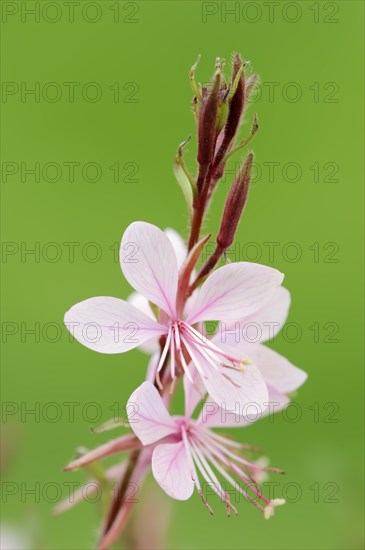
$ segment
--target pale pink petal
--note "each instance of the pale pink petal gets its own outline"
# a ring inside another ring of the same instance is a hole
[[[153,384],[155,380],[156,370],[158,366],[160,358],[160,354],[161,353],[157,352],[152,355],[150,359],[147,367],[146,380]]]
[[[64,321],[66,326],[73,336],[83,345],[97,352],[109,354],[126,352],[138,346],[167,332],[166,327],[158,323],[127,302],[113,297],[95,297],[76,304],[66,313]]]
[[[195,352],[199,354],[199,364],[203,371],[202,382],[213,401],[217,403],[222,408],[233,411],[240,415],[244,415],[248,405],[253,403],[265,410],[268,399],[268,390],[265,382],[258,368],[253,364],[245,365],[244,371],[223,367],[220,371],[216,371],[204,357],[197,351]],[[224,374],[221,374],[222,370]]]
[[[237,321],[226,322],[222,321],[219,325],[215,339],[219,340],[233,346],[243,340],[251,343],[264,342],[273,339],[276,334],[280,331],[286,320],[288,315],[290,304],[290,293],[285,287],[278,287],[273,296],[260,310]]]
[[[290,398],[285,394],[278,391],[274,388],[268,385],[269,393],[269,403],[267,409],[264,411],[263,416],[271,416],[276,413],[281,411],[288,406],[290,402]]]
[[[190,418],[199,402],[202,400],[206,392],[200,376],[198,372],[193,363],[190,363],[188,367],[190,376],[192,380],[192,383],[186,374],[184,375],[183,380],[185,403],[185,417]]]
[[[112,440],[90,451],[68,464],[64,469],[66,471],[77,469],[85,466],[91,463],[117,453],[129,450],[137,449],[141,447],[140,443],[134,434],[128,434]]]
[[[154,385],[150,382],[146,381],[134,391],[128,401],[127,408],[127,413],[131,427],[144,446],[148,445],[176,432],[177,426],[164,405],[160,395]]]
[[[177,443],[161,444],[154,449],[152,457],[152,471],[156,480],[163,490],[171,497],[178,500],[186,500],[190,498],[194,489],[194,485],[188,459],[183,441]]]
[[[146,376],[146,380],[153,384],[156,379],[156,371],[161,357],[160,350],[152,355],[148,364],[147,369]],[[171,400],[171,396],[169,392],[165,391],[161,396],[163,402],[167,408]],[[165,376],[169,377],[169,372],[167,368],[166,371]],[[164,381],[164,376],[163,379]]]
[[[174,230],[170,228],[166,228],[164,232],[170,241],[172,245],[175,252],[176,258],[177,259],[178,269],[180,269],[187,256],[187,247],[184,241],[180,235]]]
[[[259,344],[250,344],[244,343],[236,347],[236,354],[238,349],[242,355],[253,361],[260,371],[267,384],[281,393],[288,393],[293,391],[300,387],[307,379],[307,375],[304,371],[293,365],[283,356],[266,346]]]
[[[156,318],[152,311],[149,301],[145,297],[138,293],[134,292],[129,296],[127,300],[128,302],[154,320],[157,319]],[[159,343],[159,337],[152,338],[154,339],[149,340],[140,346],[139,345],[139,349],[145,353],[150,354],[157,352],[160,348]]]
[[[148,355],[154,354],[154,353],[158,352],[160,348],[159,341],[159,337],[155,337],[147,341],[137,348],[140,350],[140,351]]]
[[[120,251],[120,261],[122,270],[129,283],[141,294],[168,313],[172,317],[174,317],[178,278],[178,269],[176,255],[169,239],[159,228],[151,224],[143,222],[134,222],[126,230],[122,239]]]
[[[200,414],[198,422],[202,424],[205,427],[243,427],[248,426],[261,418],[269,415],[271,416],[285,408],[289,404],[290,400],[287,396],[276,391],[275,389],[268,387],[269,393],[268,401],[264,410],[254,404],[247,407],[245,416],[238,415],[233,412],[222,409],[214,402],[209,400],[205,403]]]
[[[244,317],[249,315],[260,309],[273,295],[282,282],[283,274],[272,268],[258,264],[243,262],[226,265],[213,272],[203,284],[194,299],[187,322],[193,324],[199,321],[210,320],[222,320],[227,321]]]
[[[133,306],[149,317],[154,320],[156,320],[156,318],[151,308],[150,303],[144,296],[137,292],[132,292],[127,299],[128,303],[132,304]]]

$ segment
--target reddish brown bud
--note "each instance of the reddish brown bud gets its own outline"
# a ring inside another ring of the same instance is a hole
[[[237,228],[242,212],[247,200],[252,168],[253,156],[250,152],[243,165],[240,169],[229,191],[224,210],[217,240],[218,245],[224,250],[225,250],[232,245]]]
[[[239,74],[239,79],[233,94],[229,101],[229,109],[226,123],[224,129],[223,137],[220,144],[214,159],[214,165],[218,167],[234,138],[238,130],[245,103],[245,78],[243,69],[243,62],[240,56],[236,54],[233,59],[231,86],[231,90],[234,87],[236,78]]]
[[[197,159],[199,164],[203,169],[209,165],[213,159],[217,134],[216,129],[217,116],[220,99],[220,95],[219,91],[221,79],[221,75],[218,71],[215,76],[211,91],[206,87],[202,89],[202,104],[199,112],[198,131],[198,150]]]

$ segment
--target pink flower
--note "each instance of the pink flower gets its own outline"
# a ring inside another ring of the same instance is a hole
[[[253,314],[261,309],[273,296],[283,279],[283,275],[275,269],[258,264],[243,262],[225,265],[213,272],[187,303],[184,312],[177,311],[179,274],[177,258],[169,238],[157,227],[143,222],[135,222],[128,227],[123,236],[120,251],[120,260],[123,274],[136,291],[159,308],[158,320],[125,301],[110,297],[91,298],[73,306],[65,315],[65,323],[77,340],[89,348],[102,353],[123,353],[158,337],[164,336],[164,346],[156,372],[160,373],[169,352],[171,379],[176,380],[178,368],[192,381],[193,377],[188,365],[190,359],[197,370],[203,384],[213,400],[222,406],[230,408],[238,402],[243,406],[254,401],[264,409],[268,398],[268,390],[259,369],[239,352],[232,355],[212,341],[208,340],[197,328],[205,321],[234,321]]]
[[[221,322],[210,341],[228,353],[245,357],[252,361],[259,370],[271,394],[275,393],[279,396],[279,400],[283,400],[287,394],[295,391],[306,381],[307,375],[303,370],[295,366],[285,357],[263,344],[271,340],[279,333],[286,321],[290,305],[290,293],[286,288],[279,287],[271,299],[258,311],[239,320],[227,323]]]
[[[228,354],[246,357],[253,362],[260,372],[269,390],[270,396],[277,396],[272,404],[273,410],[267,412],[275,412],[275,403],[289,403],[289,398],[285,395],[298,389],[307,380],[307,373],[295,366],[283,356],[270,348],[262,344],[271,341],[280,331],[286,321],[290,304],[290,293],[286,288],[279,287],[272,298],[258,311],[248,317],[228,323],[222,322],[218,325],[215,334],[211,336],[210,341]],[[156,368],[159,358],[159,349],[158,342],[151,342],[147,351],[153,353],[149,366],[147,380],[153,382]],[[249,412],[250,416],[255,415],[255,408],[257,419],[262,415],[263,409],[255,403],[248,403],[243,409],[240,402],[236,402],[234,406],[236,413],[245,416],[245,412]],[[202,394],[204,390],[199,380],[194,374],[195,369],[194,364],[190,363],[188,368]],[[138,295],[138,301],[141,307],[148,307],[148,302]],[[218,403],[224,408],[224,404]]]
[[[148,381],[144,382],[131,396],[128,403],[130,425],[142,444],[153,448],[152,459],[152,472],[157,482],[168,495],[177,500],[188,500],[192,495],[195,487],[209,511],[213,513],[204,493],[207,488],[225,503],[228,515],[232,511],[237,515],[237,510],[230,500],[229,493],[224,487],[227,482],[246,500],[254,504],[262,511],[267,519],[273,514],[274,507],[284,503],[282,499],[269,500],[264,496],[255,480],[263,470],[270,470],[250,461],[241,453],[243,445],[212,431],[211,427],[234,426],[244,426],[249,422],[241,416],[235,417],[233,421],[223,422],[215,410],[208,423],[211,411],[202,411],[196,421],[191,416],[200,398],[199,394],[185,375],[184,379],[185,397],[185,415],[172,417],[167,410],[156,388]],[[285,406],[286,402],[282,402],[279,407]],[[223,484],[217,477],[224,479]]]

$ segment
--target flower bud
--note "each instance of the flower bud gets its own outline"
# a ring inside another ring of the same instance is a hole
[[[218,107],[217,119],[216,124],[216,130],[218,135],[224,127],[226,123],[228,116],[229,109],[228,104],[227,97],[227,93],[226,93]]]
[[[249,185],[251,177],[253,158],[252,152],[247,157],[244,164],[240,169],[230,189],[225,206],[219,232],[217,239],[217,243],[221,249],[225,250],[232,245],[237,228],[242,212],[247,200]]]
[[[241,116],[243,112],[245,104],[245,78],[243,69],[244,65],[240,56],[236,54],[233,59],[231,86],[231,97],[228,95],[229,108],[223,136],[219,147],[217,150],[214,161],[214,165],[218,167],[234,138],[238,130],[240,124]]]
[[[217,134],[217,128],[216,128],[218,109],[220,102],[220,96],[219,92],[221,80],[221,74],[218,70],[215,75],[211,90],[206,87],[202,87],[202,102],[199,113],[198,128],[198,150],[197,159],[202,171],[205,171],[206,167],[212,162],[214,153]]]

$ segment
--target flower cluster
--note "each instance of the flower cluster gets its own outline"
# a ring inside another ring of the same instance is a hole
[[[65,324],[80,343],[93,350],[105,354],[124,353],[138,347],[151,355],[145,380],[130,396],[127,407],[130,428],[132,432],[112,440],[92,451],[81,454],[65,469],[92,468],[97,461],[113,454],[129,452],[129,459],[112,467],[103,474],[103,482],[120,481],[119,489],[109,507],[99,548],[109,548],[123,528],[132,505],[124,500],[126,484],[132,481],[140,483],[150,468],[158,484],[171,498],[188,500],[196,489],[209,512],[214,513],[204,489],[208,486],[225,505],[228,514],[238,512],[225,486],[230,485],[246,500],[255,504],[268,519],[276,506],[285,503],[282,499],[269,500],[261,493],[259,482],[268,470],[280,471],[266,466],[250,456],[252,449],[213,429],[217,428],[243,427],[267,414],[281,410],[289,403],[289,395],[305,381],[306,374],[263,343],[273,338],[286,320],[290,303],[289,291],[282,287],[283,274],[273,268],[249,262],[226,263],[216,269],[218,263],[232,242],[247,199],[253,156],[248,154],[228,193],[213,254],[198,268],[204,247],[211,236],[200,237],[202,223],[215,187],[223,175],[228,157],[246,146],[257,130],[256,114],[249,137],[236,145],[235,141],[250,90],[256,77],[246,78],[247,64],[234,55],[230,83],[225,82],[222,59],[217,60],[213,82],[206,86],[197,86],[194,75],[196,66],[192,68],[190,75],[194,91],[193,108],[198,128],[198,174],[194,179],[184,162],[183,145],[179,147],[175,165],[175,174],[187,200],[190,214],[191,228],[188,246],[174,230],[163,231],[150,223],[134,222],[125,230],[120,247],[120,264],[124,277],[135,290],[127,301],[112,297],[95,297],[76,304],[66,313]],[[172,416],[169,411],[170,402],[180,379],[184,388],[185,410],[182,416]],[[258,327],[259,338],[254,343],[243,338],[242,328],[251,323]],[[207,334],[206,322],[215,322],[214,334]],[[82,499],[80,491],[75,497],[74,502]],[[59,511],[69,506],[61,503]]]

